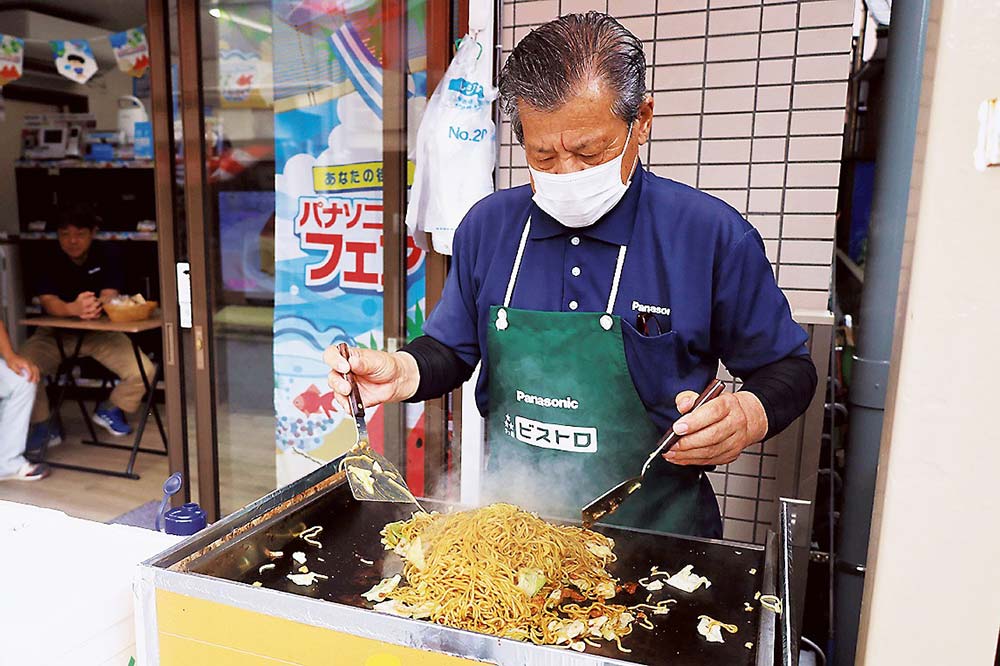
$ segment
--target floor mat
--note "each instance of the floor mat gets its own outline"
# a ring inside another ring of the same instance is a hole
[[[131,510],[109,521],[108,524],[120,524],[140,527],[152,530],[155,530],[155,524],[160,502],[155,499]]]

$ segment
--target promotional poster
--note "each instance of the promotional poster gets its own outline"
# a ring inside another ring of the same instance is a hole
[[[378,12],[371,9],[332,11],[311,10],[307,4],[276,0],[273,6],[275,145],[276,168],[274,230],[275,241],[274,398],[277,422],[277,482],[280,487],[345,452],[355,442],[356,430],[351,417],[335,410],[327,379],[329,369],[322,359],[323,350],[337,343],[376,349],[383,345],[382,196],[382,76]],[[408,113],[413,135],[424,108],[426,91],[423,4],[410,8]],[[420,334],[424,316],[424,254],[410,237],[407,244],[407,338]],[[418,495],[422,490],[422,405],[407,406],[408,441],[407,480]],[[382,408],[366,410],[373,447],[383,449]]]

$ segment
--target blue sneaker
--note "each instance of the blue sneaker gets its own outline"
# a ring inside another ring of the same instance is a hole
[[[62,443],[62,434],[59,428],[50,421],[45,421],[31,425],[28,435],[25,449],[26,453],[39,453],[46,441],[48,448],[52,448]]]
[[[122,410],[116,407],[104,409],[97,409],[92,418],[94,423],[104,428],[113,436],[124,436],[132,433],[132,428],[127,424]]]

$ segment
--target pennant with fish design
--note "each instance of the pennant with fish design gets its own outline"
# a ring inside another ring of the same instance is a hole
[[[23,63],[24,43],[22,39],[8,35],[0,35],[0,87],[18,79],[22,76],[23,70]]]
[[[109,40],[113,50],[119,69],[129,75],[136,78],[142,77],[149,65],[149,49],[144,31],[140,26],[121,32],[109,35]]]
[[[88,40],[67,40],[65,41],[51,41],[50,44],[54,55],[57,72],[70,80],[81,84],[85,83],[99,70]]]

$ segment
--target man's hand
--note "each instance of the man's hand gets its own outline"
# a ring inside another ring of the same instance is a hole
[[[86,320],[90,320],[100,318],[102,311],[101,303],[94,293],[90,291],[80,293],[70,306],[72,311],[80,318]]]
[[[669,462],[680,465],[723,465],[734,461],[745,448],[763,439],[767,432],[767,416],[758,398],[750,392],[742,391],[735,393],[726,393],[703,405],[695,412],[679,419],[673,425],[673,431],[683,437],[663,456]],[[688,414],[698,396],[697,392],[685,391],[677,395],[676,404],[681,414]]]
[[[419,383],[419,372],[415,358],[406,352],[390,353],[368,349],[350,348],[350,362],[343,358],[336,346],[331,346],[324,351],[323,359],[332,369],[328,377],[328,384],[335,393],[338,402],[345,412],[349,412],[349,404],[347,398],[350,392],[350,384],[342,375],[352,370],[358,384],[362,403],[366,407],[388,402],[396,402],[405,400],[415,394]]]
[[[6,363],[10,370],[34,383],[38,382],[40,378],[40,373],[39,369],[34,363],[27,359],[16,354],[12,354],[5,358]]]

